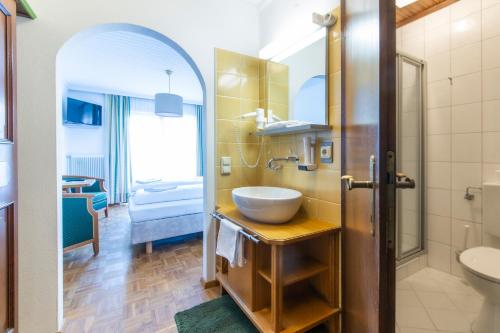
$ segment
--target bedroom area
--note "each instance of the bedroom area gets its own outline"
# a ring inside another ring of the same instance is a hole
[[[172,304],[196,304],[208,297],[199,283],[203,250],[204,206],[203,166],[204,88],[186,55],[175,43],[169,44],[156,38],[153,33],[126,25],[84,34],[67,43],[60,53],[58,60],[58,74],[61,78],[62,134],[59,144],[64,158],[62,176],[62,237],[64,277],[64,305],[66,332],[78,331],[88,314],[82,315],[82,302],[98,321],[104,308],[125,321],[127,316],[122,303],[128,290],[138,288],[133,302],[151,302],[150,290],[155,289],[155,297],[173,298]]]

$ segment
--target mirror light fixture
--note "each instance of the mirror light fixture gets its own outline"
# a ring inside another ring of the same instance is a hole
[[[157,116],[168,117],[183,117],[183,99],[180,95],[171,94],[171,76],[173,73],[173,71],[169,69],[165,71],[168,76],[169,80],[169,93],[159,93],[155,94],[155,113]]]
[[[400,8],[404,7],[408,5],[417,1],[418,0],[396,0],[396,6]]]

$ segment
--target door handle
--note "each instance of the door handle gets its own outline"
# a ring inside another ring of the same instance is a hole
[[[344,180],[346,190],[350,191],[354,189],[371,189],[370,204],[371,213],[370,216],[370,235],[375,236],[376,210],[376,201],[377,189],[378,187],[375,181],[376,177],[376,160],[374,155],[371,155],[369,161],[369,170],[370,180],[362,181],[357,181],[353,176],[349,175],[345,175],[341,177],[341,180]]]
[[[373,181],[356,181],[353,176],[349,175],[345,175],[340,178],[345,181],[345,186],[348,191],[359,188],[371,188],[375,187]]]
[[[403,173],[397,173],[396,176],[396,188],[405,189],[414,189],[416,185],[415,180],[410,178],[406,175]]]

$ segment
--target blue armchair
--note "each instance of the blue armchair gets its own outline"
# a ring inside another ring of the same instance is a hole
[[[80,180],[91,179],[96,180],[92,186],[84,187],[82,189],[82,193],[93,194],[93,207],[95,211],[104,210],[105,216],[108,217],[108,199],[107,190],[104,184],[104,179],[100,178],[84,176],[63,176],[63,180],[69,181],[74,180]]]
[[[92,243],[95,256],[99,253],[99,239],[98,216],[97,212],[93,208],[93,194],[77,193],[63,193],[62,217],[63,221],[63,244],[64,252],[67,252],[79,247],[87,245]]]

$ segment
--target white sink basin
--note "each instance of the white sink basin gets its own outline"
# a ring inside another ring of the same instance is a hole
[[[260,222],[274,224],[287,222],[295,215],[301,206],[302,198],[302,194],[295,190],[285,188],[275,187],[256,186],[254,187],[246,187],[236,188],[232,190],[232,197],[234,202],[242,214],[249,218]]]

